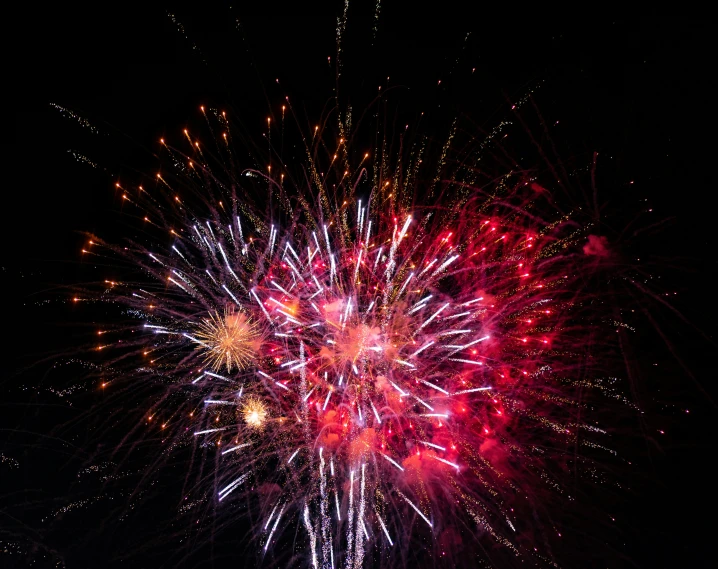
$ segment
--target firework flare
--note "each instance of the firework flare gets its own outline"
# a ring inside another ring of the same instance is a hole
[[[222,316],[215,312],[209,314],[197,328],[193,339],[204,354],[206,363],[216,371],[220,371],[224,366],[229,373],[234,369],[239,370],[246,368],[258,353],[258,328],[252,320],[241,312],[235,312],[234,307],[227,305]]]
[[[549,546],[561,533],[549,514],[551,500],[571,501],[559,464],[576,444],[604,448],[592,439],[605,431],[580,413],[587,410],[576,394],[594,387],[606,390],[595,363],[598,314],[585,284],[596,259],[611,256],[607,240],[591,233],[579,210],[562,213],[534,174],[516,170],[491,179],[478,167],[485,145],[449,167],[450,142],[433,162],[422,147],[412,149],[405,161],[380,150],[356,152],[343,137],[334,142],[304,136],[306,159],[295,170],[283,162],[263,170],[238,168],[226,114],[201,110],[216,137],[207,143],[184,131],[187,152],[161,141],[170,169],[156,175],[156,190],[120,188],[123,200],[141,214],[151,239],[119,248],[94,237],[87,254],[100,255],[109,248],[143,270],[139,284],[120,283],[112,290],[144,324],[139,348],[153,359],[130,374],[134,382],[149,381],[158,374],[185,387],[187,409],[203,401],[205,413],[187,413],[163,398],[147,415],[169,417],[161,425],[219,454],[215,499],[224,505],[242,497],[252,506],[259,556],[283,557],[279,544],[288,528],[304,528],[300,545],[309,566],[327,568],[408,563],[412,545],[431,552],[432,564],[445,557],[449,565],[459,563],[452,550],[490,544],[507,564],[554,565]]]
[[[260,429],[264,426],[267,416],[266,408],[262,400],[257,398],[249,398],[245,403],[242,411],[244,420],[249,426]]]

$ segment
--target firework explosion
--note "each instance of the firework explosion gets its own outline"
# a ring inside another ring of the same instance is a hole
[[[319,136],[309,145],[300,184],[272,171],[237,170],[225,113],[215,113],[221,133],[213,154],[185,130],[191,155],[161,141],[174,169],[157,175],[158,191],[171,197],[165,204],[142,187],[122,194],[171,245],[115,247],[93,237],[92,255],[111,247],[156,279],[137,286],[119,283],[117,294],[145,324],[140,349],[152,354],[153,372],[190,387],[189,407],[203,401],[205,413],[167,412],[166,427],[220,453],[216,498],[223,506],[242,495],[253,506],[259,555],[273,555],[284,531],[299,524],[304,530],[303,546],[310,566],[327,568],[404,563],[412,542],[431,551],[434,561],[452,554],[466,532],[498,547],[518,562],[554,564],[547,550],[560,529],[545,515],[550,499],[570,500],[557,464],[576,442],[591,446],[603,430],[578,417],[577,390],[601,386],[587,358],[600,316],[585,301],[586,264],[594,255],[584,249],[589,228],[554,207],[547,192],[527,173],[511,172],[479,188],[477,170],[464,167],[431,176],[461,189],[448,198],[445,191],[430,204],[432,188],[421,185],[420,159],[390,175],[386,155],[374,161],[363,151],[357,158],[342,138],[322,165]],[[133,381],[146,381],[148,365],[133,372]],[[150,410],[150,417],[164,412],[159,404]],[[265,192],[259,206],[249,197]],[[445,169],[444,156],[434,168]]]
[[[205,356],[205,362],[216,371],[226,367],[227,372],[244,369],[252,360],[257,353],[258,345],[258,328],[251,319],[241,313],[236,313],[234,307],[226,306],[222,317],[215,311],[198,326],[193,338]]]

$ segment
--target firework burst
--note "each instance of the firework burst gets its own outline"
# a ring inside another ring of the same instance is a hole
[[[242,415],[246,424],[256,429],[260,429],[263,428],[267,419],[267,410],[262,400],[255,397],[250,397],[244,404],[242,410]]]
[[[237,312],[233,306],[227,306],[222,316],[216,311],[210,313],[197,328],[194,335],[199,350],[203,351],[206,364],[215,371],[220,371],[223,367],[228,372],[245,369],[256,356],[259,350],[259,328],[253,320],[242,312]]]
[[[163,376],[194,389],[189,401],[203,400],[207,414],[190,414],[193,429],[178,421],[177,440],[188,437],[220,452],[217,499],[224,503],[243,494],[262,521],[255,526],[260,554],[282,557],[275,549],[287,527],[303,526],[308,563],[315,567],[357,569],[369,564],[406,563],[412,543],[431,551],[434,561],[452,554],[467,527],[480,543],[497,543],[510,563],[554,564],[547,551],[559,530],[547,514],[547,499],[571,499],[558,466],[569,449],[605,432],[578,416],[587,409],[576,393],[603,385],[591,362],[598,318],[586,292],[589,224],[581,224],[580,212],[559,212],[534,174],[517,171],[487,180],[476,166],[481,154],[460,157],[462,165],[446,172],[445,149],[429,179],[418,149],[405,171],[378,150],[375,163],[365,151],[356,158],[342,137],[323,163],[317,152],[327,144],[317,139],[308,149],[302,175],[292,185],[284,172],[237,171],[225,113],[215,113],[223,131],[213,156],[185,130],[192,154],[161,142],[175,169],[157,175],[158,186],[173,197],[166,205],[143,190],[123,190],[123,197],[174,242],[168,249],[138,245],[114,249],[156,278],[157,286],[146,283],[121,297],[145,322],[144,350],[153,353]],[[426,190],[421,179],[449,180],[436,198],[413,199]],[[95,250],[109,245],[94,237]],[[146,365],[135,376],[148,377]]]

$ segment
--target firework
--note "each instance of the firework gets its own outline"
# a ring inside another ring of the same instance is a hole
[[[242,412],[244,420],[249,426],[260,430],[264,425],[267,418],[267,410],[262,400],[257,398],[249,398],[244,404]]]
[[[194,335],[195,341],[204,353],[206,363],[217,372],[225,366],[228,373],[235,369],[245,369],[256,355],[258,350],[258,328],[251,318],[240,312],[235,312],[235,306],[226,306],[222,317],[216,311],[208,315],[197,328]]]
[[[157,279],[140,287],[123,286],[120,297],[144,320],[143,353],[152,352],[156,369],[175,383],[191,385],[190,401],[204,401],[206,413],[191,414],[192,430],[177,420],[177,438],[188,437],[221,453],[216,499],[225,503],[240,495],[248,496],[262,520],[255,529],[261,555],[282,555],[274,549],[288,526],[304,527],[303,546],[312,567],[360,567],[378,560],[399,563],[413,543],[430,550],[436,561],[461,542],[466,527],[481,540],[491,540],[517,562],[553,563],[537,544],[549,544],[560,531],[542,516],[548,495],[569,498],[554,464],[575,441],[603,433],[601,428],[577,418],[576,390],[597,385],[585,357],[596,329],[586,317],[585,288],[588,228],[573,214],[558,211],[533,175],[513,171],[480,186],[478,169],[464,166],[445,172],[446,147],[430,178],[460,189],[435,199],[414,200],[414,195],[434,193],[418,182],[427,178],[416,155],[405,171],[390,175],[387,156],[372,161],[368,152],[353,154],[342,138],[324,162],[317,155],[318,139],[308,148],[302,181],[290,182],[286,165],[276,171],[237,170],[226,115],[216,112],[220,135],[214,158],[185,130],[192,154],[161,142],[175,169],[157,175],[158,190],[172,196],[166,205],[143,188],[122,191],[125,200],[143,211],[144,218],[174,241],[168,248],[136,245],[115,249]],[[608,256],[606,240],[592,235],[589,244],[599,242]],[[95,238],[93,251],[108,245]]]

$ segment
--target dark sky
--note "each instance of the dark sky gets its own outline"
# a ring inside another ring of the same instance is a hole
[[[507,105],[533,88],[542,111],[566,124],[561,151],[577,158],[600,152],[606,184],[601,197],[608,203],[631,204],[647,197],[664,225],[649,245],[663,258],[666,287],[681,292],[676,304],[684,319],[656,316],[673,331],[669,343],[675,358],[653,333],[637,341],[635,353],[642,358],[639,392],[655,415],[646,420],[646,469],[626,497],[625,559],[596,567],[714,567],[710,528],[715,526],[715,476],[710,466],[715,450],[715,355],[711,277],[716,275],[713,159],[715,154],[714,24],[698,12],[645,10],[631,13],[581,5],[569,12],[512,7],[469,7],[445,1],[420,9],[420,3],[387,1],[382,9],[375,41],[372,37],[372,6],[350,5],[341,93],[358,110],[369,103],[379,83],[389,77],[398,90],[402,119],[430,107],[440,117],[462,113],[487,131],[506,116]],[[51,429],[54,418],[17,395],[19,385],[39,381],[39,372],[26,366],[53,349],[59,323],[74,321],[65,304],[49,308],[40,302],[88,274],[79,254],[84,231],[116,234],[120,206],[111,182],[153,170],[159,137],[178,137],[185,125],[199,122],[198,105],[218,104],[235,114],[251,136],[259,136],[271,107],[276,111],[285,94],[310,117],[316,117],[330,98],[334,84],[335,29],[341,3],[295,3],[185,9],[148,2],[134,6],[126,2],[77,8],[58,3],[50,7],[28,6],[4,22],[14,40],[5,58],[5,116],[13,119],[6,131],[2,236],[2,285],[10,305],[7,324],[8,375],[0,385],[9,413],[0,433]],[[71,546],[72,536],[45,538],[39,518],[59,487],[53,471],[72,470],[74,461],[52,450],[45,465],[25,447],[32,437],[0,436],[0,451],[19,460],[27,456],[34,473],[0,488],[0,542],[36,543],[38,556],[54,549],[70,569],[101,566],[102,546],[80,553]],[[50,102],[73,111],[96,126],[97,135],[59,113]],[[4,556],[0,545],[0,566],[23,566],[22,555]],[[77,162],[70,151],[89,157],[99,169]],[[654,431],[665,424],[668,435],[654,444]],[[167,13],[173,13],[186,31],[185,38]],[[635,194],[627,194],[626,181],[636,180]],[[20,517],[23,503],[33,513]],[[87,519],[76,531],[89,532]],[[96,544],[107,542],[100,529]],[[660,372],[647,367],[658,361]],[[677,412],[690,407],[689,417]]]
[[[159,136],[178,134],[184,125],[198,120],[197,106],[214,103],[233,110],[250,132],[260,132],[270,104],[277,108],[285,94],[314,118],[331,97],[335,71],[326,58],[335,55],[335,26],[339,7],[323,3],[311,8],[259,6],[194,10],[127,5],[76,9],[58,6],[20,12],[16,19],[7,90],[12,104],[7,113],[14,119],[10,158],[14,188],[12,200],[18,218],[46,228],[29,232],[17,254],[35,250],[34,258],[68,258],[77,248],[71,230],[87,230],[86,217],[103,219],[99,212],[114,206],[97,184],[77,183],[87,170],[67,159],[68,148],[99,158],[112,173],[147,169]],[[372,42],[372,10],[352,6],[346,35],[343,96],[350,92],[355,112],[368,104],[381,80],[390,75],[392,85],[401,86],[402,109],[408,114],[441,105],[447,112],[469,113],[479,126],[487,129],[506,117],[505,106],[539,84],[539,102],[548,113],[567,124],[568,151],[574,154],[596,151],[612,156],[624,178],[642,173],[657,204],[703,217],[707,208],[695,208],[711,184],[706,165],[712,150],[707,138],[715,111],[707,96],[714,84],[710,63],[709,23],[698,14],[643,13],[594,13],[533,10],[470,9],[450,2],[441,10],[418,11],[390,2],[382,8],[376,41]],[[95,124],[102,134],[92,138],[49,106],[49,101],[71,109]],[[186,40],[166,13],[174,13],[187,32]],[[244,24],[242,34],[233,25],[235,16]],[[13,223],[3,225],[3,232],[15,231]],[[691,226],[700,231],[706,216]]]

